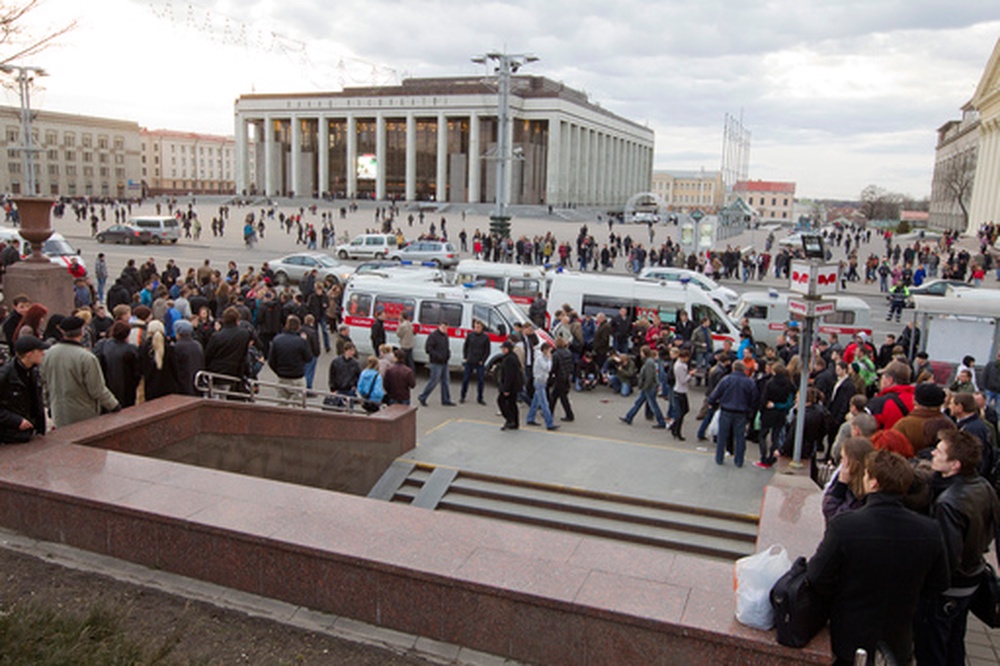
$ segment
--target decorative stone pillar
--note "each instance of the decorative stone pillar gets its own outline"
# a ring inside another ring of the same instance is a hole
[[[19,294],[25,294],[34,302],[42,303],[51,314],[71,315],[73,307],[73,280],[66,266],[53,263],[41,253],[42,244],[50,237],[53,231],[50,222],[51,209],[57,199],[45,197],[21,197],[14,199],[19,214],[20,234],[32,245],[32,254],[27,259],[9,266],[4,277],[4,291],[8,300]]]

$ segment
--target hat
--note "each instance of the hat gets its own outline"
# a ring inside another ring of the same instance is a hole
[[[855,337],[863,341],[866,340],[867,336],[865,332],[861,331],[857,333]]]
[[[186,320],[180,320],[175,322],[173,326],[175,335],[178,336],[189,336],[193,334],[194,328],[190,322]]]
[[[50,345],[36,337],[31,335],[22,335],[14,342],[14,351],[16,355],[21,356],[35,350],[44,350],[49,349]]]
[[[82,318],[75,316],[71,316],[66,318],[61,322],[60,327],[65,335],[74,335],[81,332],[86,323]]]
[[[887,375],[894,379],[897,384],[908,384],[911,379],[911,371],[909,366],[899,361],[892,361],[878,372],[882,375]]]
[[[927,407],[939,407],[944,403],[946,395],[943,388],[932,382],[925,382],[917,385],[914,392],[914,399],[917,404]]]

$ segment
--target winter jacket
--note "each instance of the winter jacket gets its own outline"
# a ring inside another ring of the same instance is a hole
[[[305,373],[305,367],[313,358],[313,353],[308,340],[299,334],[285,331],[277,335],[271,343],[268,364],[279,378],[290,379],[297,379],[303,377]]]
[[[44,434],[46,427],[41,377],[38,368],[25,368],[18,359],[13,358],[0,368],[0,442],[15,441],[19,434],[24,434],[20,429],[21,420],[26,419],[32,423],[36,434]]]
[[[95,355],[78,343],[70,341],[64,341],[55,345],[45,354],[41,370],[44,381],[46,401],[50,408],[55,426],[64,427],[99,415],[102,408],[112,412],[120,408],[119,402],[105,384],[100,362]]]
[[[224,325],[210,337],[204,351],[206,368],[207,371],[238,378],[244,378],[246,373],[246,357],[252,338],[250,331],[238,325]]]
[[[448,336],[439,330],[436,330],[429,335],[425,343],[425,350],[428,356],[430,363],[442,365],[447,364],[450,358],[450,345]]]

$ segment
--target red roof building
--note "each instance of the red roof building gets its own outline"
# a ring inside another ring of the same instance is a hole
[[[792,223],[796,184],[792,182],[750,180],[737,182],[734,188],[734,195],[741,198],[757,212],[757,219],[761,222],[777,222]]]

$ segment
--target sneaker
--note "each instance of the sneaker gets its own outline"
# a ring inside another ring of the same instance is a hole
[[[560,426],[556,424],[551,425],[553,426],[547,426],[546,430],[550,431],[554,431],[557,430],[561,427]]]
[[[426,407],[428,406],[425,398],[421,397],[418,397],[418,402],[419,402],[421,406]]]
[[[622,416],[623,417],[619,417],[619,420],[624,423],[628,425],[631,425],[631,421],[626,418]]]
[[[667,428],[667,424],[656,424],[652,426],[651,425],[652,429],[655,429],[661,430]]]
[[[539,426],[540,424],[538,422],[534,421],[526,421],[525,424],[531,426]]]
[[[764,462],[758,461],[756,461],[752,464],[756,467],[762,469],[770,469],[771,465]]]

